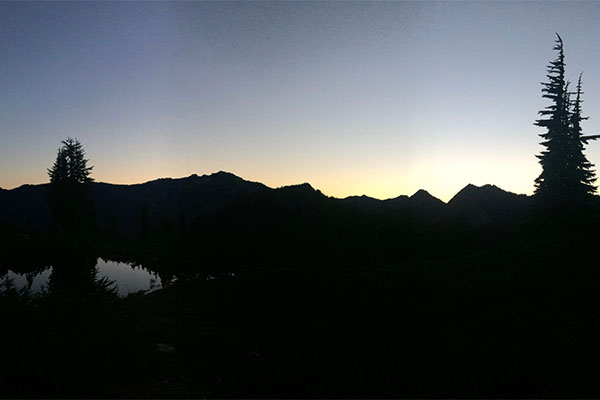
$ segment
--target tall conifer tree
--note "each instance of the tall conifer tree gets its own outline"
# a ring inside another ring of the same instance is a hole
[[[52,213],[54,230],[69,237],[73,240],[80,242],[91,239],[95,231],[95,212],[93,202],[88,189],[88,183],[93,181],[90,175],[93,167],[88,166],[83,147],[77,139],[67,138],[59,149],[56,160],[52,167],[48,169],[51,185],[49,196],[49,203]]]
[[[536,121],[535,125],[546,128],[546,132],[539,135],[545,140],[541,143],[545,148],[538,157],[543,171],[535,181],[535,194],[546,197],[551,196],[555,198],[562,197],[565,192],[565,175],[567,162],[567,145],[569,126],[569,117],[565,75],[565,68],[563,44],[561,37],[557,34],[556,44],[553,49],[559,52],[557,58],[547,66],[549,83],[543,83],[543,97],[552,100],[550,105],[538,113],[543,117]]]
[[[90,176],[92,168],[87,166],[88,161],[85,157],[85,152],[82,145],[77,139],[68,138],[60,143],[63,145],[59,148],[57,158],[52,167],[48,170],[48,174],[52,183],[63,183],[67,182],[76,183],[86,183],[94,180]]]
[[[582,198],[587,195],[595,193],[596,187],[594,184],[597,178],[593,169],[594,165],[588,161],[583,152],[585,143],[589,140],[595,138],[595,136],[583,136],[582,133],[581,121],[588,119],[588,117],[583,117],[581,113],[582,93],[582,74],[580,74],[575,95],[570,121],[570,132],[568,154],[569,152],[568,174],[569,192],[578,198]]]
[[[543,97],[551,100],[551,104],[539,113],[543,117],[536,121],[535,125],[545,128],[546,132],[540,134],[544,142],[540,144],[546,148],[537,156],[542,167],[541,175],[535,180],[535,193],[538,198],[543,198],[546,202],[560,203],[584,200],[589,195],[593,194],[597,188],[593,185],[596,179],[593,166],[583,154],[584,146],[590,140],[598,139],[600,135],[582,136],[581,121],[588,118],[581,116],[582,91],[581,74],[578,82],[575,102],[571,100],[571,94],[568,90],[569,83],[565,78],[565,62],[563,42],[559,34],[554,47],[558,54],[557,58],[548,65],[547,69],[549,82],[543,84]]]

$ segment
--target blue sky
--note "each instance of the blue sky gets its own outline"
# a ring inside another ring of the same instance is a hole
[[[567,74],[573,80],[584,70],[585,134],[600,134],[600,54],[598,50],[600,2],[303,2],[0,2],[0,188],[47,181],[46,169],[53,163],[60,140],[70,136],[81,140],[94,167],[95,180],[117,183],[135,183],[166,176],[177,177],[225,170],[274,187],[308,181],[326,194],[341,197],[364,194],[383,199],[411,193],[422,188],[446,201],[467,184],[493,184],[514,192],[530,194],[540,169],[535,156],[541,149],[534,121],[545,104],[540,91],[547,63],[554,58],[554,32],[560,32],[565,42]],[[600,165],[600,143],[591,143],[586,153],[592,162]]]

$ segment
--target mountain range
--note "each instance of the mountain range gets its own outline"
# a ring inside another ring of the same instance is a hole
[[[184,178],[163,178],[140,184],[124,185],[94,182],[90,184],[90,192],[94,201],[99,229],[105,229],[116,222],[125,236],[133,237],[138,234],[142,212],[146,212],[150,221],[172,224],[186,223],[210,217],[232,218],[247,213],[255,213],[257,208],[277,210],[281,213],[288,213],[308,217],[318,209],[324,207],[333,212],[365,218],[388,218],[416,221],[424,224],[457,223],[475,228],[518,219],[525,215],[530,206],[532,197],[511,193],[492,185],[478,187],[470,184],[457,193],[447,204],[422,189],[411,196],[402,195],[391,199],[381,200],[365,196],[352,196],[341,199],[326,196],[307,183],[273,189],[261,183],[248,181],[228,172],[221,172],[199,176],[195,174]],[[22,185],[12,190],[0,189],[0,220],[3,224],[23,229],[43,230],[49,226],[51,218],[47,200],[50,184]]]

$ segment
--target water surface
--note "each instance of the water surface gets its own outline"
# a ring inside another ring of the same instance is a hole
[[[100,279],[105,277],[111,281],[113,280],[119,296],[124,297],[131,293],[142,291],[149,292],[162,288],[161,278],[156,273],[149,270],[142,266],[98,258],[96,266],[97,274],[97,278]],[[47,286],[52,270],[52,265],[39,272],[29,273],[16,273],[10,270],[0,278],[1,281],[9,278],[17,289],[27,288],[33,293],[39,293]]]

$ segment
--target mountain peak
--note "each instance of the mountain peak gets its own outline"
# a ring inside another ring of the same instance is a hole
[[[249,182],[240,177],[232,173],[222,170],[217,172],[209,174],[204,174],[197,179],[206,183],[210,182],[220,184],[239,184]],[[192,174],[190,178],[194,179]]]
[[[412,199],[419,199],[435,197],[430,194],[430,193],[423,189],[420,189],[411,196],[409,197]]]
[[[441,200],[432,195],[425,190],[421,189],[416,192],[409,198],[412,203],[417,203],[423,206],[428,205],[426,206],[436,207],[445,206],[445,203]]]
[[[317,191],[308,183],[306,182],[304,183],[296,184],[292,185],[288,185],[280,187],[280,189],[295,191],[306,191],[313,192]]]
[[[203,175],[203,177],[223,178],[230,178],[243,179],[234,174],[226,171],[220,170],[220,171],[213,173],[209,175]]]
[[[491,184],[486,184],[482,186],[477,186],[473,184],[469,183],[454,196],[449,202],[450,203],[462,198],[474,196],[479,196],[502,195],[511,193]]]
[[[525,213],[529,203],[529,198],[524,195],[518,195],[514,193],[506,191],[494,185],[488,184],[481,186],[477,186],[469,183],[448,202],[454,216],[459,218],[466,222],[472,226],[481,226],[489,224],[495,221],[507,221]]]
[[[482,186],[478,186],[471,183],[469,183],[459,191],[455,196],[456,196],[461,193],[467,193],[475,191],[477,191],[486,187],[493,186],[488,184]]]

